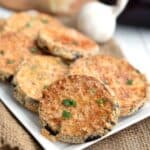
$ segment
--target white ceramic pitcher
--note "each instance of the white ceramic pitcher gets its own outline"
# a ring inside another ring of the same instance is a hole
[[[81,10],[78,16],[77,22],[77,26],[79,30],[83,32],[98,42],[105,42],[111,38],[112,38],[113,35],[116,27],[116,20],[118,16],[124,9],[128,1],[129,0],[117,0],[117,1],[116,5],[113,6],[107,5],[97,1],[90,2],[84,5]]]

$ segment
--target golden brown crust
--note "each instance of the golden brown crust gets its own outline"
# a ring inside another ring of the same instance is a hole
[[[34,39],[36,39],[38,33],[40,29],[41,29],[46,26],[50,26],[48,27],[55,26],[62,26],[60,22],[56,19],[50,16],[43,13],[33,12],[22,12],[20,13],[15,13],[7,19],[6,24],[4,30],[5,31],[9,31],[20,32],[25,34],[31,38]]]
[[[46,51],[54,55],[59,56],[65,59],[73,60],[84,56],[86,57],[92,55],[98,54],[99,50],[99,46],[93,41],[80,33],[77,31],[73,29],[62,27],[58,28],[54,28],[54,27],[52,28],[44,28],[40,31],[38,39],[38,45],[43,48],[47,48]]]
[[[132,114],[136,111],[146,102],[147,98],[147,92],[148,84],[144,75],[143,75],[126,61],[122,59],[118,59],[111,56],[98,55],[100,56],[95,56],[88,58],[84,58],[77,61],[71,66],[70,73],[68,74],[76,74],[87,75],[92,76],[98,79],[103,80],[104,83],[109,85],[114,91],[116,95],[116,96],[120,102],[121,106],[121,116],[126,116]]]
[[[5,80],[7,79],[14,74],[17,67],[23,59],[25,59],[30,56],[31,53],[30,53],[29,49],[33,47],[34,44],[28,39],[25,35],[18,33],[7,32],[0,35],[0,80]]]
[[[6,21],[5,19],[0,19],[0,34],[2,32],[5,25]]]
[[[33,56],[24,62],[20,65],[14,78],[13,82],[16,86],[14,91],[14,95],[18,101],[22,101],[24,102],[26,107],[33,111],[36,110],[36,112],[38,107],[37,105],[34,105],[34,101],[38,101],[42,96],[42,90],[52,83],[53,82],[63,77],[68,71],[68,67],[62,62],[60,58],[49,56],[35,55]],[[32,106],[31,109],[29,108],[31,103]],[[33,102],[33,106],[32,104]]]
[[[110,93],[104,85],[96,79],[92,77],[75,75],[73,76],[69,76],[61,80],[55,82],[46,89],[43,93],[43,97],[40,102],[39,112],[40,118],[43,124],[43,128],[49,132],[49,136],[55,135],[54,136],[57,140],[70,143],[82,143],[94,138],[102,136],[108,132],[116,122],[119,115],[119,107],[118,102],[113,99],[115,99]],[[69,107],[67,104],[64,104],[64,100],[71,101],[75,104]],[[66,113],[70,113],[69,117]]]
[[[17,87],[14,88],[13,95],[19,103],[23,105],[24,107],[33,112],[38,113],[39,102],[37,101],[34,100],[36,99],[31,99],[33,98],[27,96],[25,92],[18,86],[14,85]]]

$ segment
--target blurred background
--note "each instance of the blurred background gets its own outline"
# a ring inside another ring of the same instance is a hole
[[[118,23],[128,25],[139,26],[139,27],[143,26],[144,27],[150,27],[150,0],[129,0],[128,4],[127,5],[127,6],[123,12],[119,17],[118,19]],[[116,2],[116,0],[101,0],[102,2],[107,4],[110,5],[114,5]]]
[[[139,26],[150,27],[150,0],[129,0],[129,2],[124,12],[120,15],[119,20],[118,18],[119,23],[124,24]]]
[[[0,5],[4,7],[12,9],[18,11],[22,10],[35,9],[45,12],[51,13],[51,14],[59,16],[64,16],[68,18],[70,17],[71,18],[78,13],[80,9],[83,5],[89,1],[93,1],[91,0],[0,0]],[[120,16],[119,15],[118,22],[119,24],[130,25],[140,27],[150,27],[150,0],[129,0],[128,4],[126,8]],[[116,2],[116,0],[101,0],[101,2],[102,2],[109,5],[114,5]]]

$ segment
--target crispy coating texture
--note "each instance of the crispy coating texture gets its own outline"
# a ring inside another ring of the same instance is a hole
[[[39,55],[35,55],[33,56],[24,62],[20,65],[16,74],[14,78],[13,82],[16,86],[15,85],[14,95],[19,102],[21,103],[30,110],[36,112],[37,112],[38,106],[38,101],[42,96],[42,90],[52,83],[53,82],[63,77],[68,71],[68,66],[67,66],[62,62],[60,58],[49,56]]]
[[[7,32],[0,35],[0,80],[5,81],[10,78],[10,77],[14,75],[15,72],[17,67],[23,59],[25,59],[29,57],[31,53],[30,53],[29,49],[33,47],[33,44],[25,35],[18,33]]]
[[[5,19],[0,19],[0,35],[1,33],[2,32],[5,25],[6,21]]]
[[[6,24],[4,30],[7,31],[21,32],[25,34],[31,38],[34,39],[36,39],[38,33],[43,27],[48,26],[50,27],[55,26],[62,26],[62,24],[56,19],[49,15],[43,14],[45,13],[31,12],[22,12],[20,13],[15,13],[7,19]]]
[[[69,60],[74,60],[80,57],[85,57],[97,54],[99,53],[99,46],[93,41],[87,37],[83,35],[74,29],[64,27],[56,28],[48,28],[44,27],[39,33],[38,40],[38,45],[44,50],[49,53]]]
[[[106,134],[115,124],[119,115],[119,107],[118,103],[113,99],[115,99],[109,91],[101,82],[96,79],[92,77],[84,76],[72,75],[74,76],[69,76],[61,80],[55,82],[51,85],[43,92],[43,96],[40,102],[39,113],[40,118],[43,126],[42,134],[48,138],[52,137],[60,141],[70,143],[82,143],[93,140],[102,136]],[[68,107],[63,104],[64,99],[70,99],[75,101],[76,105]],[[63,118],[66,116],[63,116],[64,111],[70,112],[71,118]],[[106,99],[104,103],[98,103],[97,101],[102,99]]]
[[[126,60],[115,58],[111,56],[99,55],[100,56],[95,56],[88,58],[84,58],[77,61],[73,64],[71,65],[69,74],[74,75],[72,74],[87,75],[92,76],[100,80],[103,80],[104,83],[110,86],[114,91],[118,100],[119,100],[121,107],[121,116],[125,116],[133,114],[135,112],[146,102],[147,98],[148,84],[146,79],[144,75],[139,72],[139,71],[129,64]]]

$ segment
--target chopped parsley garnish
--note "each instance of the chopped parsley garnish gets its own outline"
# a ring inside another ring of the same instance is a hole
[[[129,80],[129,78],[126,82],[127,85],[132,85],[133,84],[133,80]]]
[[[62,103],[63,103],[64,106],[69,106],[67,107],[76,106],[77,105],[75,100],[69,99],[64,99]]]
[[[73,46],[74,45],[78,45],[79,43],[76,41],[72,41]]]
[[[7,64],[11,64],[15,63],[15,61],[10,59],[8,59],[7,62]]]
[[[0,50],[0,55],[4,55],[4,51],[2,50]]]
[[[94,88],[90,88],[89,90],[91,94],[95,94],[96,93],[96,89]]]
[[[33,53],[34,53],[39,50],[35,47],[34,47],[29,50]]]
[[[136,71],[137,73],[141,73],[140,72],[137,68]]]
[[[71,113],[65,110],[64,110],[62,114],[62,116],[64,119],[68,119],[72,117]]]
[[[25,26],[27,27],[31,27],[32,26],[31,22],[28,22],[28,24],[27,22]]]
[[[106,104],[104,103],[108,100],[104,98],[101,98],[96,101],[99,105],[101,105]]]
[[[48,22],[48,20],[46,19],[41,19],[41,22],[45,24],[49,23]]]
[[[44,87],[42,88],[47,89],[48,87],[48,85],[44,85]]]

